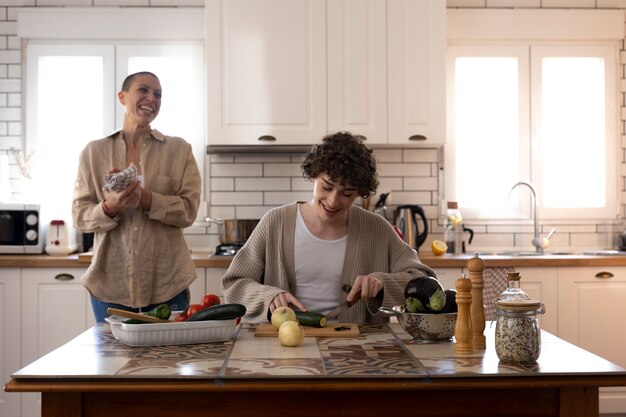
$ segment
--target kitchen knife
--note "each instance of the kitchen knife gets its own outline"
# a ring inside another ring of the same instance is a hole
[[[347,301],[346,301],[334,308],[330,313],[326,314],[326,316],[328,320],[332,320],[336,318],[339,314],[348,309],[353,305]]]

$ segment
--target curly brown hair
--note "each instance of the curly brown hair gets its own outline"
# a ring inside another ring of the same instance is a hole
[[[305,158],[301,166],[304,178],[308,180],[316,178],[325,172],[333,182],[338,182],[343,186],[350,186],[356,188],[360,197],[366,198],[374,194],[379,184],[376,168],[376,161],[372,155],[373,151],[365,146],[360,139],[348,132],[337,132],[323,138],[322,143],[314,146],[310,152]]]

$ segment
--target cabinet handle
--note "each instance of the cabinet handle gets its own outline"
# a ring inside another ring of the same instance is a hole
[[[614,276],[611,272],[601,271],[603,272],[599,272],[594,276],[597,277],[595,278],[606,279],[614,277]]]
[[[276,138],[274,136],[268,135],[263,135],[258,138],[259,141],[265,141],[269,142],[272,141],[276,141]]]
[[[411,141],[423,141],[427,140],[427,137],[423,135],[413,135],[409,137],[410,142]]]
[[[55,280],[64,281],[69,281],[74,279],[74,276],[70,274],[66,273],[59,273],[61,274],[57,274],[54,278]]]

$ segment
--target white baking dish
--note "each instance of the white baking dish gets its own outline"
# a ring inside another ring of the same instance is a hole
[[[189,344],[216,342],[226,341],[232,338],[236,328],[237,319],[225,320],[212,320],[188,322],[130,324],[122,323],[127,318],[113,315],[104,319],[110,324],[113,335],[121,342],[130,346],[155,346]]]

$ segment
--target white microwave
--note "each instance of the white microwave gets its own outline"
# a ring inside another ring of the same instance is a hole
[[[41,227],[40,212],[40,206],[36,204],[8,203],[0,203],[0,254],[39,254],[43,253],[43,239]]]

